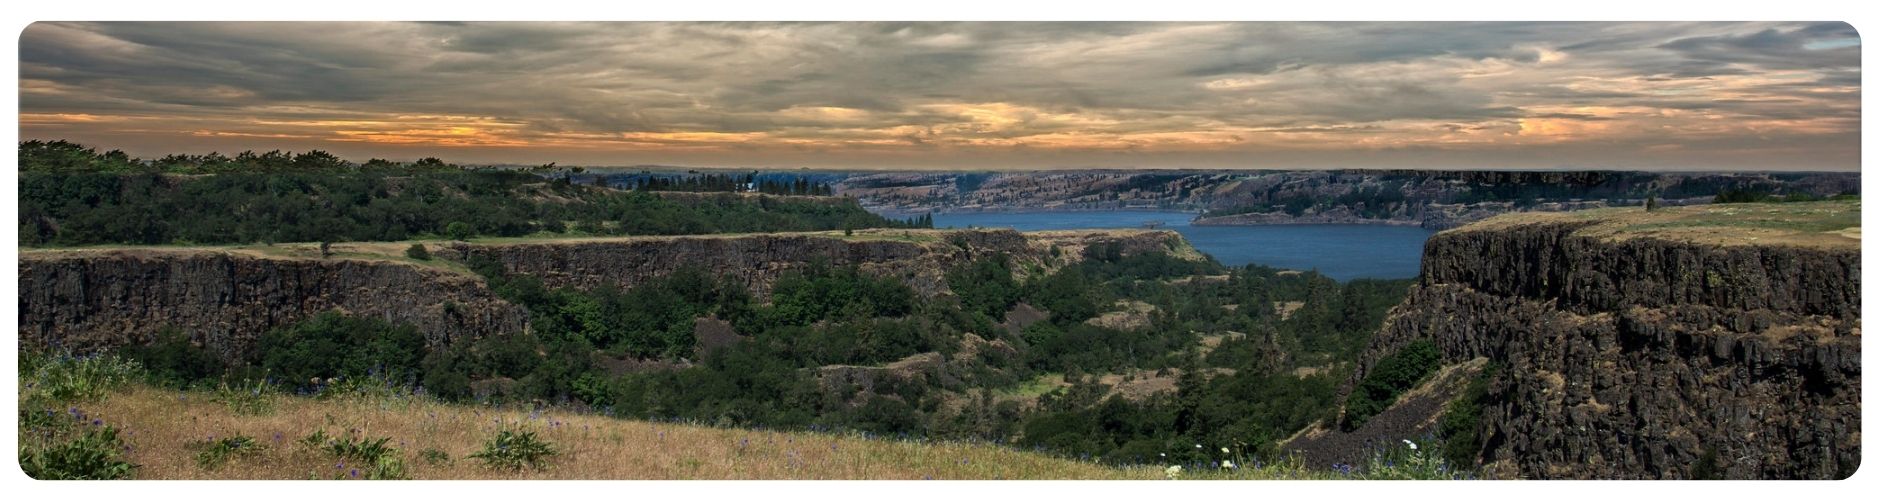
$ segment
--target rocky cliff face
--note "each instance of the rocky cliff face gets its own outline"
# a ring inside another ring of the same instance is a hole
[[[325,259],[313,252],[162,248],[26,251],[20,259],[20,336],[26,346],[60,346],[82,352],[148,342],[167,326],[184,330],[196,342],[227,358],[239,358],[264,331],[332,311],[414,325],[434,344],[526,330],[529,317],[524,308],[499,299],[477,275],[399,260],[406,243],[335,244],[336,251],[348,254]],[[433,248],[440,258],[453,260],[475,255],[496,259],[511,273],[541,277],[548,286],[589,288],[609,284],[627,288],[693,264],[718,276],[733,275],[761,297],[780,276],[815,261],[858,266],[870,274],[897,277],[925,295],[945,294],[944,272],[951,266],[1001,252],[1012,256],[1018,269],[1054,269],[1079,259],[1087,245],[1115,242],[1128,254],[1152,251],[1200,258],[1174,231],[1064,231],[1029,233],[1010,231],[867,230],[848,235],[841,232],[578,240],[504,244],[451,243]],[[377,253],[384,259],[360,259]]]
[[[1356,384],[1379,358],[1416,339],[1431,338],[1443,351],[1448,364],[1487,356],[1495,367],[1488,390],[1497,403],[1483,409],[1480,460],[1493,476],[1540,478],[1684,478],[1709,469],[1731,478],[1831,478],[1848,476],[1860,458],[1860,307],[1861,269],[1856,205],[1723,206],[1510,216],[1439,234],[1427,244],[1421,279],[1370,345],[1353,380]],[[1852,230],[1831,225],[1836,215],[1842,224],[1851,212]]]
[[[765,295],[777,279],[812,262],[856,266],[866,273],[897,278],[924,295],[938,295],[948,290],[943,277],[948,268],[994,254],[1008,254],[1020,268],[1040,267],[1051,269],[1079,260],[1084,246],[1114,241],[1123,245],[1125,253],[1158,252],[1168,254],[1197,255],[1174,231],[1057,231],[1022,233],[1010,230],[862,230],[848,236],[837,232],[626,238],[519,244],[454,244],[446,255],[460,259],[483,257],[496,260],[511,274],[540,277],[548,287],[592,288],[604,285],[628,288],[688,266],[702,268],[716,276],[733,276],[757,295]]]
[[[479,278],[402,262],[352,259],[270,258],[242,252],[169,249],[23,252],[20,262],[20,333],[22,345],[59,346],[81,352],[147,342],[168,326],[183,330],[192,340],[227,358],[238,358],[265,330],[298,322],[327,310],[415,325],[431,344],[446,344],[458,338],[524,330],[527,317],[524,310],[493,295]]]

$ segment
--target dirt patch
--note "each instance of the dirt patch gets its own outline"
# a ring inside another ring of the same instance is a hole
[[[1025,303],[1019,303],[1005,313],[1002,327],[1013,336],[1019,335],[1023,328],[1049,318],[1049,314],[1035,307]]]
[[[1305,306],[1305,302],[1301,301],[1281,301],[1275,303],[1275,308],[1280,319],[1285,320],[1289,318],[1296,311]]]
[[[1222,343],[1233,340],[1241,340],[1246,338],[1246,334],[1238,332],[1224,332],[1211,335],[1202,335],[1200,339],[1200,348],[1205,352],[1210,351],[1220,346]]]
[[[636,373],[675,370],[691,367],[693,364],[684,359],[670,360],[630,358],[622,358],[599,355],[593,358],[595,364],[609,375],[616,376]]]
[[[696,319],[694,322],[693,331],[696,342],[695,352],[700,359],[715,350],[733,346],[746,338],[735,332],[731,323],[712,316]]]
[[[1086,321],[1090,324],[1109,329],[1131,331],[1142,329],[1150,326],[1149,313],[1155,310],[1155,306],[1141,301],[1119,301],[1113,306],[1117,309]]]

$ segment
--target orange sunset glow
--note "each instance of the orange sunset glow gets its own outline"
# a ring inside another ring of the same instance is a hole
[[[1355,168],[1860,169],[1860,43],[1852,27],[1839,23],[785,23],[40,23],[27,28],[21,40],[21,138],[66,139],[147,156],[249,149],[328,150],[352,159],[434,156],[472,163],[558,162],[596,166],[666,165],[845,168]]]

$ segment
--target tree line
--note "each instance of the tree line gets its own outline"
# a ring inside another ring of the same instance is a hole
[[[621,191],[573,183],[566,176],[550,177],[552,167],[524,169],[464,168],[429,159],[398,165],[377,160],[356,166],[319,151],[302,154],[246,152],[226,161],[202,156],[152,161],[133,160],[116,151],[101,153],[71,143],[30,141],[21,145],[19,232],[22,246],[68,246],[98,244],[231,244],[334,241],[395,241],[422,238],[516,237],[534,235],[646,235],[831,230],[889,227],[930,227],[930,220],[888,220],[850,202],[785,199],[765,195],[719,196],[674,201],[646,191]]]
[[[725,192],[754,192],[777,195],[814,196],[830,196],[834,194],[833,186],[801,177],[790,179],[765,179],[755,172],[741,174],[699,173],[692,172],[689,176],[666,176],[646,174],[633,175],[620,188],[653,191]]]

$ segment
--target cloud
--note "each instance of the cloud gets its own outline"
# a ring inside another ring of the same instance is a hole
[[[1643,151],[1654,166],[1859,168],[1860,50],[1857,33],[1842,23],[195,23],[35,23],[22,34],[21,53],[21,129],[26,138],[68,138],[150,154],[276,145],[329,148],[364,156],[447,155],[487,162],[506,160],[639,164],[958,166],[1212,165],[1217,167],[1400,166],[1423,162],[1536,167],[1636,166]]]

